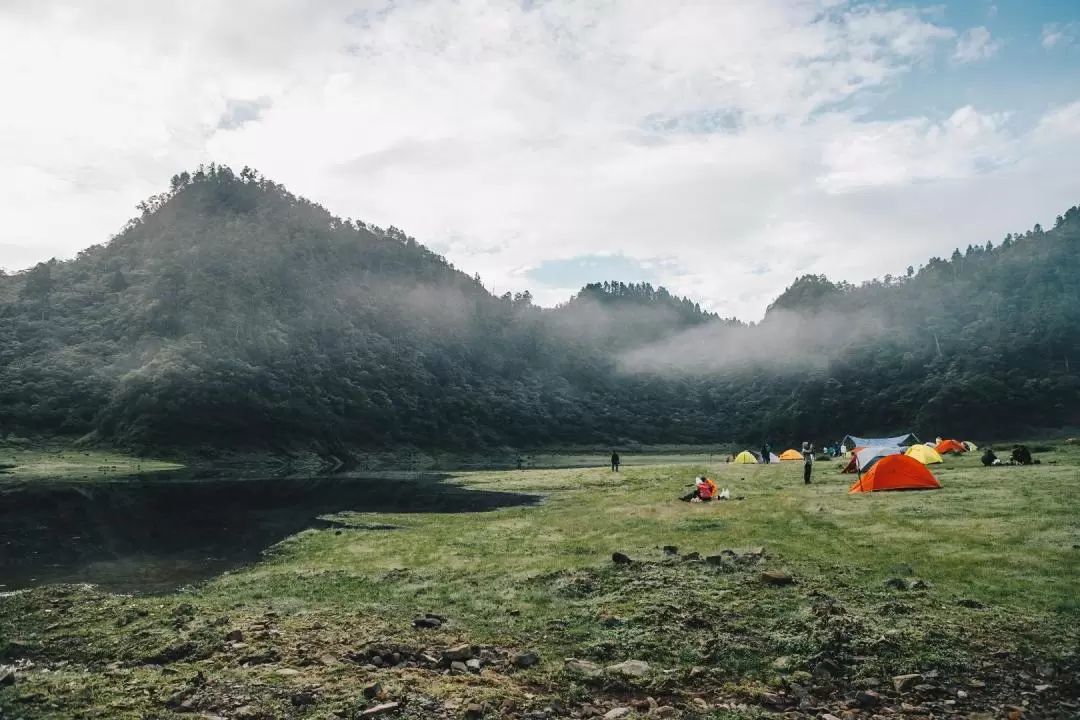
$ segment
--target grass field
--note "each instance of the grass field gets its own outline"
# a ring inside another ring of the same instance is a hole
[[[402,702],[387,717],[585,717],[626,708],[639,715],[732,718],[782,712],[798,717],[1057,717],[1080,713],[1076,700],[1080,617],[1080,451],[1062,446],[1039,454],[1042,466],[981,468],[976,457],[955,458],[933,469],[945,487],[929,492],[849,495],[839,462],[817,464],[813,486],[802,486],[800,463],[763,466],[681,463],[637,465],[628,457],[618,475],[605,468],[468,473],[449,481],[471,488],[537,494],[542,504],[483,513],[374,515],[339,513],[336,527],[301,532],[269,549],[263,562],[171,596],[139,597],[108,595],[87,587],[48,587],[0,597],[0,661],[24,663],[15,686],[0,690],[0,708],[17,717],[353,717],[386,702]],[[677,502],[702,471],[740,499],[704,505]],[[606,666],[628,660],[645,660],[651,668],[639,677],[565,664],[570,657]],[[443,650],[467,642],[482,667],[449,669]],[[415,629],[413,619],[432,612],[448,619],[439,629]],[[794,583],[775,587],[762,581],[762,571],[789,572]],[[531,650],[540,657],[536,667],[515,668],[511,656]],[[895,686],[892,677],[911,673],[924,676]],[[615,565],[613,552],[624,552],[635,562]]]
[[[13,446],[0,442],[0,481],[39,478],[73,480],[93,480],[105,477],[124,476],[178,469],[181,465],[164,461],[131,457],[121,453],[97,450],[79,450],[61,446],[53,448]]]

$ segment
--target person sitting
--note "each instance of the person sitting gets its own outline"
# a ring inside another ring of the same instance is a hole
[[[1014,463],[1021,465],[1030,465],[1034,463],[1029,449],[1024,445],[1015,445],[1011,454],[1011,458]]]
[[[994,465],[998,460],[994,452],[988,447],[986,447],[981,457],[981,461],[983,465],[988,467]]]
[[[703,502],[710,502],[715,498],[718,492],[718,488],[714,481],[710,479],[698,476],[695,480],[695,490],[680,499],[683,501],[690,502],[696,501]]]

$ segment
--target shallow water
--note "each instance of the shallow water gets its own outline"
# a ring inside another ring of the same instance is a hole
[[[439,513],[478,512],[537,502],[536,496],[466,489],[442,482],[438,477],[400,479],[352,478],[185,479],[173,475],[153,478],[88,482],[36,481],[0,487],[0,592],[53,583],[92,583],[113,591],[154,593],[167,592],[258,560],[263,550],[290,535],[310,527],[326,527],[317,517],[334,512]]]

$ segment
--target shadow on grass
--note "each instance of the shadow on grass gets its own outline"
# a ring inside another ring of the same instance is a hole
[[[443,482],[447,476],[434,475],[244,479],[232,478],[193,478],[180,473],[162,473],[148,480],[103,481],[92,483],[38,482],[0,487],[0,592],[53,583],[92,583],[110,590],[125,592],[167,592],[258,560],[264,549],[306,528],[328,526],[318,516],[347,511],[370,513],[469,513],[537,503],[539,496],[467,489]]]

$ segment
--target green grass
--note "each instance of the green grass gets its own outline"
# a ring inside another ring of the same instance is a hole
[[[545,497],[543,504],[476,514],[335,515],[347,527],[305,531],[272,547],[264,561],[174,596],[143,598],[106,595],[86,588],[47,588],[0,598],[0,661],[4,638],[18,641],[7,657],[28,656],[54,673],[27,672],[20,688],[37,699],[17,705],[23,718],[81,713],[106,717],[171,717],[169,699],[199,670],[211,681],[195,695],[199,709],[229,708],[229,698],[240,693],[269,716],[347,717],[364,703],[358,688],[376,678],[398,696],[421,691],[447,712],[474,699],[496,708],[507,698],[518,708],[652,695],[693,715],[690,694],[704,696],[714,708],[725,702],[748,702],[751,710],[715,710],[713,717],[752,717],[763,693],[789,686],[825,655],[845,665],[849,680],[936,669],[947,676],[966,677],[996,652],[1007,652],[1023,668],[1072,662],[1080,614],[1080,450],[1062,447],[1040,455],[1040,467],[982,468],[977,457],[951,458],[933,469],[944,488],[929,492],[847,495],[852,476],[839,474],[840,462],[817,464],[813,486],[802,486],[800,463],[765,466],[705,465],[697,457],[680,464],[635,465],[628,457],[620,474],[605,468],[468,473],[451,480],[470,488],[534,493]],[[437,649],[462,641],[510,650],[537,649],[544,661],[538,669],[453,678],[425,668],[366,671],[347,657],[368,647],[396,643],[415,649]],[[561,660],[571,656],[609,663],[637,657],[670,672],[634,682],[585,683],[564,674]],[[706,556],[728,549],[766,548],[764,561],[716,566],[664,556],[664,544]],[[743,500],[700,505],[676,501],[703,471]],[[273,647],[281,657],[274,663],[243,669],[223,635],[236,626],[252,639],[246,652]],[[318,684],[320,703],[302,712],[288,705],[288,693]],[[437,631],[413,631],[411,619],[425,612],[445,614],[452,622]],[[797,584],[772,589],[758,582],[761,569],[788,569]],[[928,581],[929,590],[897,591],[882,584],[893,576]],[[178,644],[188,648],[163,668],[143,663]],[[625,567],[610,563],[615,550],[645,562]],[[707,680],[688,678],[694,666],[708,668]],[[363,529],[372,522],[400,526],[392,531]],[[791,659],[787,671],[772,668],[779,657]],[[299,675],[275,675],[280,667],[296,668]]]
[[[14,446],[0,442],[0,466],[13,466],[0,471],[0,483],[6,481],[22,481],[28,479],[57,479],[67,481],[102,479],[179,469],[181,465],[165,461],[132,457],[124,453],[96,450],[81,450],[63,446],[51,448]]]

